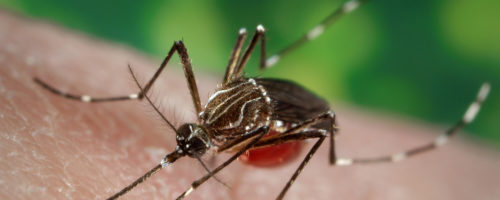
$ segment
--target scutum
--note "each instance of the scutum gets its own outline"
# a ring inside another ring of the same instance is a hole
[[[240,79],[240,80],[232,82],[232,84],[226,86],[215,92],[209,99],[209,100],[205,106],[205,110],[200,114],[201,121],[203,125],[212,131],[217,141],[223,141],[241,136],[254,129],[268,124],[268,122],[272,113],[272,108],[269,100],[266,101],[267,97],[267,91],[261,86],[250,79]]]

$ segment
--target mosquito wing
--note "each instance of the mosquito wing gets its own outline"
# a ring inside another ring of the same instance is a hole
[[[292,123],[299,123],[317,116],[329,110],[329,106],[327,102],[306,89],[291,81],[278,79],[258,78],[257,77],[256,82],[264,87],[267,91],[269,96],[272,100],[274,109],[272,119]]]

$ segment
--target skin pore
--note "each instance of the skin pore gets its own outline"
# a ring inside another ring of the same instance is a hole
[[[153,167],[167,154],[175,149],[175,135],[152,110],[146,102],[132,101],[113,103],[88,104],[57,97],[32,82],[35,76],[63,90],[100,97],[136,93],[137,89],[127,69],[129,62],[143,84],[153,74],[160,61],[153,61],[123,46],[109,44],[54,26],[0,12],[0,199],[104,199],[115,193]],[[328,165],[328,143],[323,144],[288,192],[284,199],[493,199],[500,197],[500,158],[480,145],[470,143],[466,138],[460,136],[448,144],[435,151],[395,164],[384,164],[344,167],[333,167]],[[401,151],[428,142],[448,126],[434,127],[358,110],[347,105],[335,104],[333,110],[337,113],[340,130],[337,140],[337,152],[340,157],[370,157]],[[186,199],[274,199],[308,151],[304,149],[295,161],[277,168],[258,168],[235,162],[216,175],[231,188],[211,180],[199,187]],[[172,199],[188,188],[191,182],[206,173],[195,159],[182,158],[167,169],[164,169],[123,197],[123,199]],[[177,126],[185,122],[195,122],[195,113],[181,68],[175,63],[168,66],[152,89],[152,98],[170,120]],[[212,77],[201,72],[193,65],[203,104],[223,76]],[[211,165],[212,169],[226,159],[230,154],[219,154]],[[475,94],[470,94],[470,99],[463,100],[464,108],[473,100]],[[314,141],[308,141],[303,149],[310,148]],[[203,158],[210,165],[210,155]],[[166,52],[170,44],[165,44]]]

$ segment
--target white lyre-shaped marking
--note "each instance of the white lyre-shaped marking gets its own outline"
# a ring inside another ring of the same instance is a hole
[[[237,120],[234,123],[232,122],[231,121],[229,125],[222,128],[220,129],[228,129],[236,127],[241,125],[242,120],[243,122],[244,115],[244,111],[249,103],[252,103],[261,99],[263,97],[259,97],[252,99],[245,102],[242,107],[241,107],[239,116]]]
[[[242,90],[240,91],[228,98],[223,102],[218,105],[210,114],[209,119],[208,117],[207,123],[210,124],[217,120],[218,119],[223,115],[234,105],[248,96],[252,94],[251,92],[247,92],[247,93],[239,97],[224,108],[219,114],[214,117],[214,116],[219,109],[228,102],[232,100],[234,96],[235,97],[241,95],[239,94],[244,92],[246,91]]]
[[[227,92],[229,92],[245,84],[247,84],[250,82],[243,82],[239,84],[230,88],[224,89],[225,90],[220,90],[216,92],[212,95],[209,97],[208,102],[209,102],[216,98],[218,95],[223,94]]]

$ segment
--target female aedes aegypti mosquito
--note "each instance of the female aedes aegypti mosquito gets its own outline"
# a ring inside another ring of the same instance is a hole
[[[403,152],[381,157],[357,159],[337,157],[335,151],[336,116],[326,101],[293,82],[284,80],[264,78],[250,78],[242,76],[243,70],[256,46],[260,41],[260,68],[264,69],[275,64],[284,56],[303,44],[318,37],[327,28],[340,17],[354,10],[367,0],[349,0],[302,37],[281,51],[266,60],[265,43],[265,30],[262,25],[258,25],[255,33],[245,51],[240,56],[247,33],[245,29],[240,30],[223,79],[222,84],[208,100],[205,106],[201,105],[197,87],[187,50],[182,40],[175,42],[153,77],[143,86],[138,82],[129,65],[130,71],[137,85],[140,89],[139,93],[124,96],[103,98],[95,98],[85,95],[76,95],[62,92],[35,77],[35,82],[51,92],[67,98],[84,102],[104,102],[137,99],[146,99],[176,134],[177,147],[173,152],[165,156],[159,164],[132,183],[113,195],[108,199],[116,199],[125,194],[144,181],[161,169],[169,166],[180,158],[187,156],[198,159],[208,173],[192,183],[190,188],[184,191],[177,199],[182,199],[239,157],[244,156],[249,164],[262,165],[270,165],[277,164],[287,157],[279,153],[273,155],[261,156],[252,152],[272,150],[277,147],[294,150],[301,140],[318,138],[286,184],[276,199],[282,199],[295,180],[325,139],[329,137],[329,160],[331,165],[337,165],[341,166],[385,162],[396,162],[415,155],[432,150],[444,144],[463,127],[473,121],[488,94],[490,86],[486,82],[481,88],[477,97],[467,110],[461,120],[432,142]],[[177,128],[156,108],[147,95],[148,92],[175,52],[179,54],[195,109],[198,114],[198,123],[186,123]],[[199,159],[212,147],[218,152],[236,152],[226,161],[211,171]]]

